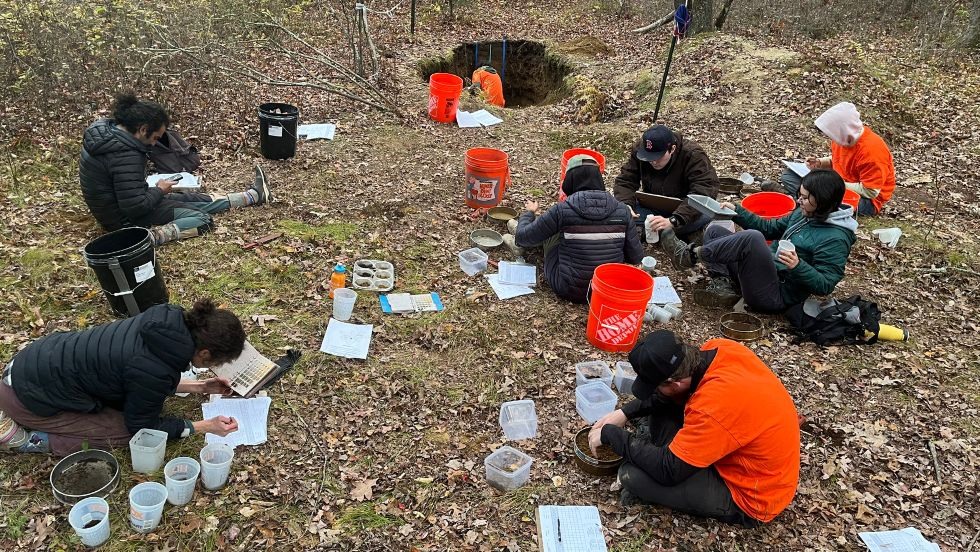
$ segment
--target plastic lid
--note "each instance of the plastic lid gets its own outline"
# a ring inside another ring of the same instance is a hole
[[[339,272],[342,273],[346,272],[346,267],[341,263],[339,263],[335,265],[334,270],[335,272]]]

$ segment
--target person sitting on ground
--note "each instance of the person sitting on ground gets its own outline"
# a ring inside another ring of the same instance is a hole
[[[719,338],[707,341],[700,349],[683,343],[673,332],[662,330],[647,335],[628,355],[637,376],[632,388],[635,399],[597,421],[588,435],[593,454],[599,445],[606,445],[625,459],[619,470],[622,505],[653,504],[746,527],[756,527],[772,520],[792,502],[800,478],[800,440],[799,419],[792,398],[775,374],[750,349],[735,341]],[[638,424],[636,434],[623,429],[630,420]]]
[[[505,107],[505,102],[501,77],[493,67],[488,65],[484,65],[474,71],[472,75],[472,86],[471,91],[478,92],[482,91],[488,103],[500,107]]]
[[[822,158],[810,157],[805,162],[809,169],[833,169],[844,179],[847,189],[857,193],[860,197],[856,214],[861,216],[876,215],[893,195],[896,183],[896,175],[892,154],[882,138],[861,122],[860,114],[853,103],[843,102],[831,107],[816,119],[815,126],[830,139],[831,156]],[[801,177],[787,168],[780,177],[780,190],[774,187],[769,190],[784,191],[795,198],[799,194]]]
[[[711,224],[705,229],[703,246],[696,247],[683,243],[669,230],[662,231],[660,239],[676,268],[691,268],[699,261],[706,266],[712,279],[707,289],[695,290],[695,301],[705,306],[732,306],[743,296],[747,306],[757,311],[778,312],[803,301],[812,294],[829,295],[842,278],[850,250],[856,239],[857,221],[853,218],[853,208],[841,203],[845,188],[843,179],[834,170],[816,169],[802,179],[797,207],[792,213],[776,219],[763,219],[741,207],[726,203],[721,206],[737,211],[734,222],[746,230],[735,232],[719,224]],[[779,242],[775,240],[788,240],[795,246],[795,250],[779,251]],[[769,246],[765,240],[774,240]]]
[[[529,201],[519,219],[509,221],[509,229],[515,234],[504,236],[508,246],[519,255],[524,247],[543,246],[545,277],[557,296],[576,303],[587,303],[587,289],[597,266],[607,263],[638,263],[644,254],[635,225],[628,208],[607,192],[597,163],[591,156],[579,155],[569,159],[562,189],[569,199],[554,205],[541,216],[536,217],[539,207],[537,202]]]
[[[272,199],[264,171],[256,165],[254,182],[248,190],[216,199],[206,194],[171,192],[176,183],[172,180],[161,180],[153,188],[146,183],[147,156],[155,142],[164,134],[171,121],[166,110],[156,102],[140,101],[132,93],[123,93],[115,99],[112,119],[100,119],[88,127],[84,133],[79,168],[79,176],[84,199],[90,211],[104,229],[110,231],[133,225],[150,228],[155,245],[198,236],[213,229],[212,215],[232,208],[264,204]]]
[[[175,393],[192,392],[229,394],[231,390],[227,379],[213,378],[201,381],[181,380],[181,373],[191,367],[213,367],[237,359],[244,347],[245,333],[238,317],[230,311],[217,308],[208,298],[196,302],[189,312],[176,305],[156,305],[133,317],[80,331],[54,333],[32,343],[18,353],[4,369],[0,386],[0,411],[24,430],[20,442],[0,443],[0,448],[23,452],[49,452],[61,456],[78,450],[85,444],[96,447],[125,446],[133,434],[144,428],[163,431],[172,439],[187,437],[195,433],[211,433],[222,436],[237,430],[237,421],[221,415],[201,422],[161,416],[164,400]]]
[[[615,180],[614,194],[617,199],[631,207],[642,224],[646,224],[647,216],[652,214],[651,229],[657,231],[672,229],[686,241],[696,238],[696,232],[704,227],[711,220],[685,202],[671,212],[652,210],[639,204],[635,195],[637,191],[683,199],[692,193],[716,198],[719,187],[718,177],[705,151],[698,145],[663,125],[656,125],[645,131]]]

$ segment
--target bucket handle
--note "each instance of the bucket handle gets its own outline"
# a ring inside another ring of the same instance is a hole
[[[133,295],[133,290],[130,290],[128,283],[119,263],[117,258],[114,257],[109,260],[108,264],[111,272],[121,292],[112,294],[115,296],[122,296],[130,316],[135,316],[140,313],[139,308]]]

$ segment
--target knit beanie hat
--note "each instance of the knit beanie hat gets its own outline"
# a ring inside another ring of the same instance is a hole
[[[850,147],[854,145],[863,133],[864,127],[857,109],[855,105],[849,102],[841,102],[828,109],[816,119],[815,124],[818,128],[822,132],[835,143],[841,146]]]

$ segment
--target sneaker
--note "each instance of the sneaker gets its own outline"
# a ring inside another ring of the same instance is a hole
[[[515,256],[524,256],[524,249],[516,245],[515,237],[511,234],[504,234],[502,237],[504,246]]]
[[[259,165],[255,165],[254,170],[255,175],[254,182],[250,189],[255,191],[257,195],[256,205],[261,205],[265,203],[270,203],[274,200],[268,185],[268,180],[264,171]]]
[[[508,220],[506,225],[507,229],[510,234],[516,235],[516,231],[518,226],[518,221],[517,217],[512,219]]]
[[[50,453],[50,446],[48,433],[33,430],[28,432],[26,440],[23,444],[15,448],[10,448],[11,452],[26,453]]]
[[[619,502],[622,507],[628,507],[638,505],[642,505],[644,502],[633,494],[624,486],[620,492],[620,497]]]
[[[760,181],[760,187],[761,191],[770,192],[777,192],[787,194],[787,191],[781,182],[765,179]]]
[[[673,229],[668,229],[660,232],[660,245],[670,258],[671,262],[676,269],[687,268],[693,268],[695,264],[695,260],[691,245],[684,242],[678,238]]]
[[[730,278],[721,276],[722,277],[713,277],[706,288],[694,290],[694,300],[696,304],[708,307],[720,307],[729,308],[735,305],[742,297],[735,288],[734,282]]]

